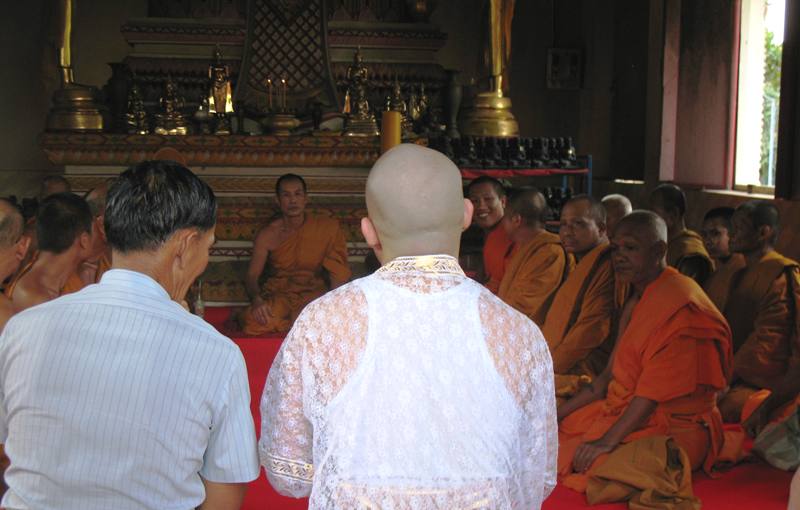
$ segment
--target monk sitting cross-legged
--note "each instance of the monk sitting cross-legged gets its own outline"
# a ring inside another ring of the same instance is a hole
[[[28,249],[30,238],[24,235],[25,222],[21,212],[17,206],[6,199],[0,197],[0,281],[4,281],[17,271]],[[0,333],[9,319],[13,314],[13,303],[4,295],[0,294]]]
[[[566,202],[561,210],[559,234],[564,249],[575,257],[577,265],[557,292],[548,313],[542,330],[551,352],[556,379],[556,395],[561,398],[572,396],[581,384],[589,381],[604,370],[614,342],[611,333],[614,310],[614,277],[611,265],[611,256],[605,223],[605,209],[599,201],[587,195],[579,195]]]
[[[78,270],[69,277],[65,286],[62,290],[62,294],[67,294],[78,291],[90,284],[98,283],[105,272],[111,268],[111,251],[106,239],[104,224],[106,197],[108,191],[109,183],[104,183],[88,192],[85,197],[93,216],[93,241],[88,258],[79,266]]]
[[[505,302],[529,317],[537,324],[544,324],[546,315],[557,290],[564,281],[574,263],[572,256],[566,254],[557,235],[547,232],[544,228],[544,214],[547,206],[544,196],[534,189],[525,189],[514,194],[509,201],[502,222],[503,226],[514,244],[514,248],[499,288],[498,296]]]
[[[755,436],[771,419],[777,419],[791,411],[792,403],[800,391],[800,306],[800,264],[778,253],[774,248],[779,232],[779,214],[775,205],[767,201],[750,201],[739,206],[732,217],[731,249],[744,256],[746,267],[735,274],[723,310],[730,324],[733,335],[734,363],[734,380],[729,391],[720,401],[719,406],[726,421],[735,422],[742,420],[745,430]]]
[[[36,217],[36,227],[39,252],[37,258],[19,273],[6,289],[6,294],[12,301],[15,313],[58,297],[68,278],[86,259],[91,249],[93,233],[91,212],[84,199],[71,193],[57,193],[47,198],[40,204]]]
[[[650,196],[650,208],[663,219],[667,226],[668,232],[668,240],[667,263],[682,273],[692,278],[702,285],[714,269],[714,264],[704,245],[703,240],[699,234],[687,228],[685,223],[686,199],[684,192],[676,185],[667,183],[660,185],[653,190]]]
[[[488,176],[482,176],[469,183],[466,190],[467,197],[473,204],[474,208],[473,223],[484,232],[484,242],[482,251],[483,271],[480,280],[490,290],[496,294],[502,280],[512,244],[506,231],[501,224],[507,199],[504,187],[498,180]]]
[[[579,490],[585,490],[587,471],[603,462],[608,454],[622,444],[650,436],[670,436],[686,453],[693,469],[703,466],[710,469],[719,450],[722,434],[722,422],[715,404],[717,392],[728,384],[731,364],[730,331],[724,319],[695,281],[666,266],[667,227],[658,216],[648,211],[634,211],[620,221],[612,238],[612,260],[617,280],[629,286],[630,291],[621,310],[616,344],[607,368],[591,383],[559,408],[559,474],[566,485]]]
[[[251,306],[244,311],[240,318],[243,331],[249,335],[256,335],[288,331],[296,318],[305,306],[331,289],[340,286],[350,278],[345,237],[336,220],[306,213],[307,194],[305,181],[299,175],[287,174],[279,178],[276,185],[276,192],[281,215],[260,230],[255,238],[252,256],[245,281],[246,288],[251,300]],[[268,264],[267,278],[262,288],[259,281]]]

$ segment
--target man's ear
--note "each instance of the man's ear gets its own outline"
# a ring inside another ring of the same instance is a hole
[[[95,218],[95,225],[98,231],[102,237],[105,242],[107,240],[106,236],[104,222],[104,215],[100,215]]]
[[[28,252],[32,239],[29,235],[23,235],[19,240],[16,245],[14,249],[14,254],[15,258],[19,261],[23,260]]]
[[[599,221],[601,222],[597,222],[597,225],[600,236],[609,235],[609,234],[606,221]]]
[[[90,250],[92,243],[92,236],[91,232],[82,232],[78,238],[79,246],[82,251]]]
[[[462,225],[462,231],[470,227],[472,223],[473,216],[474,210],[474,204],[468,199],[464,199],[464,213]]]
[[[772,227],[768,225],[763,225],[758,228],[758,233],[759,241],[763,244],[772,244],[773,242],[774,231]]]
[[[503,208],[505,210],[507,203],[507,196],[502,196],[501,198],[500,196],[500,201]]]
[[[195,229],[188,228],[180,230],[173,234],[174,238],[173,241],[175,244],[175,256],[180,268],[183,268],[188,259],[186,255],[192,252],[196,248],[195,244],[199,241],[200,233]]]
[[[363,217],[361,221],[361,231],[369,247],[375,250],[381,248],[381,244],[378,235],[377,231],[373,223],[369,217]]]

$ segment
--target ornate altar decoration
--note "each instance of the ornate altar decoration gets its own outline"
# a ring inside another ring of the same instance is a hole
[[[48,115],[46,126],[48,131],[101,131],[106,123],[106,108],[99,103],[97,89],[91,86],[78,84],[74,80],[71,55],[72,18],[74,5],[72,0],[60,0],[55,2],[58,13],[58,46],[59,68],[61,80],[61,87],[53,94],[53,106]]]
[[[348,69],[347,74],[348,86],[345,96],[343,112],[345,113],[345,121],[343,133],[346,136],[378,136],[379,134],[375,117],[367,97],[367,92],[369,75],[368,70],[363,63],[360,48],[355,51],[352,64]]]
[[[176,85],[169,76],[165,84],[164,94],[160,100],[161,111],[155,114],[155,124],[154,133],[162,135],[184,135],[189,134],[188,122],[181,110],[184,106],[185,102],[183,98],[178,95]]]
[[[489,57],[490,64],[489,91],[480,93],[476,96],[473,104],[464,108],[459,122],[463,134],[475,136],[512,137],[520,135],[518,124],[511,110],[511,99],[504,96],[504,74],[511,50],[511,26],[515,0],[489,0]]]
[[[338,104],[330,71],[327,41],[327,19],[324,0],[251,0],[248,12],[248,27],[241,75],[236,90],[236,99],[244,109],[256,115],[263,112],[272,117],[266,124],[269,129],[287,132],[293,123],[294,113],[315,103],[331,108]],[[272,100],[272,83],[281,85],[279,106],[276,110]]]
[[[214,115],[214,134],[231,134],[231,128],[229,114],[233,113],[233,102],[231,90],[230,75],[230,68],[222,62],[222,55],[219,46],[215,46],[214,61],[209,67],[208,75],[210,81],[208,98],[207,100],[209,113]]]

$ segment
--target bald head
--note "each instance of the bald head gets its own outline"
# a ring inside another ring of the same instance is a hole
[[[632,206],[631,202],[626,196],[619,194],[609,194],[602,198],[602,204],[606,211],[608,232],[612,232],[621,218],[632,212]]]
[[[612,237],[612,262],[617,280],[623,283],[631,284],[641,296],[646,287],[659,276],[666,266],[667,234],[667,228],[664,220],[652,211],[636,210],[620,220]]]
[[[540,226],[544,223],[547,209],[547,203],[544,195],[534,188],[527,188],[515,192],[508,201],[506,212],[509,216],[519,215],[522,220],[522,224],[531,227]]]
[[[0,198],[0,249],[8,248],[14,245],[22,235],[24,230],[24,219],[18,207],[10,201],[4,198]]]
[[[653,212],[645,210],[636,210],[627,215],[619,221],[618,228],[619,232],[632,233],[645,239],[652,242],[662,241],[666,243],[668,238],[666,225],[662,218]]]
[[[462,193],[460,172],[450,160],[439,152],[413,144],[402,144],[393,148],[380,157],[371,170],[366,184],[366,197],[369,219],[374,227],[383,252],[390,258],[406,255],[416,255],[442,253],[457,255],[460,235],[465,225],[465,200]],[[471,205],[467,200],[470,215],[472,210]],[[368,233],[364,232],[371,245]]]

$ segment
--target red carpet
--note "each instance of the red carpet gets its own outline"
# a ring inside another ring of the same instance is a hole
[[[715,480],[699,473],[695,474],[694,484],[695,494],[702,500],[704,510],[727,510],[731,509],[754,510],[786,510],[792,473],[781,471],[761,463],[741,464]],[[206,313],[206,319],[231,337],[242,349],[248,368],[251,392],[251,404],[257,433],[260,429],[259,402],[268,371],[284,337],[250,338],[242,337],[222,325],[230,313],[228,308],[217,309],[209,308]],[[250,485],[242,510],[284,510],[305,509],[308,501],[282,497],[274,492],[267,482],[262,469],[262,475]],[[626,504],[587,505],[584,496],[560,485],[543,505],[543,510],[568,510],[589,508],[599,510],[622,510],[627,508]]]

